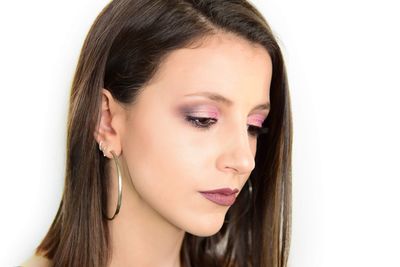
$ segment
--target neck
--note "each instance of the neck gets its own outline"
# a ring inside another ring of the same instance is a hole
[[[122,194],[122,201],[120,211],[113,220],[109,221],[110,237],[110,247],[112,250],[110,267],[125,266],[164,267],[181,267],[180,258],[180,251],[185,232],[169,222],[143,200],[134,189],[130,181],[130,177],[126,175],[126,169],[123,173]],[[116,207],[118,191],[117,183],[118,183],[116,172],[112,166],[114,162],[109,166],[111,180],[108,212],[107,216],[112,216]]]

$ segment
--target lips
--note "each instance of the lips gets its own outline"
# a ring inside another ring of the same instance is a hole
[[[202,191],[200,192],[204,197],[213,202],[220,205],[227,206],[231,206],[235,201],[236,197],[235,195],[239,190],[235,188],[234,190],[233,190],[229,188],[223,188],[214,190],[206,191]]]
[[[201,191],[201,193],[216,193],[225,195],[229,195],[237,193],[239,190],[236,188],[233,190],[229,188],[220,188],[222,189],[218,189],[207,191]]]

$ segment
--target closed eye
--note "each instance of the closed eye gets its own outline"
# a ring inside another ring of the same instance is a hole
[[[187,115],[186,117],[185,115],[185,120],[191,123],[194,127],[199,128],[205,130],[210,129],[218,120],[214,118],[204,117],[196,117]],[[251,136],[256,137],[257,137],[261,134],[264,134],[268,132],[268,127],[260,127],[253,125],[248,125],[248,130]]]

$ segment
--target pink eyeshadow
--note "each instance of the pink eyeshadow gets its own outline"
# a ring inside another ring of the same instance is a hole
[[[262,127],[262,124],[265,119],[265,116],[264,116],[260,114],[256,114],[252,116],[250,120],[251,124],[255,125],[259,127]]]
[[[219,112],[217,108],[213,107],[197,106],[199,107],[184,107],[182,110],[183,113],[187,115],[193,116],[197,116],[214,118],[218,118],[219,114]]]

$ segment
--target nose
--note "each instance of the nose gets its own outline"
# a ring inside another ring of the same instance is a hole
[[[255,161],[250,142],[248,133],[247,128],[242,131],[238,130],[233,131],[228,134],[229,138],[224,138],[224,140],[221,140],[224,148],[218,158],[217,164],[219,169],[222,171],[234,171],[236,174],[241,175],[249,174],[253,170],[255,166]]]

